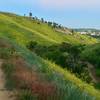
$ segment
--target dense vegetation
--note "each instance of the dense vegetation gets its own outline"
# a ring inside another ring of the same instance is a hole
[[[84,62],[81,61],[80,54],[84,49],[84,46],[86,45],[72,45],[68,43],[63,42],[62,44],[59,44],[48,46],[39,45],[37,42],[31,41],[27,44],[27,48],[34,52],[45,59],[48,59],[63,67],[64,68],[68,69],[71,72],[75,74],[76,74],[76,76],[89,83],[91,82],[91,78],[89,76],[87,66]]]
[[[7,86],[10,89],[17,89],[19,94],[18,95],[19,99],[17,100],[30,100],[28,99],[35,100],[33,99],[40,100],[99,100],[100,98],[100,93],[98,90],[94,89],[94,87],[89,84],[87,84],[82,81],[73,74],[66,70],[68,69],[76,73],[79,72],[80,69],[77,68],[77,63],[79,64],[80,63],[75,61],[78,59],[81,49],[82,51],[84,46],[83,44],[91,45],[92,44],[97,43],[97,40],[88,36],[84,36],[76,33],[76,34],[71,35],[67,34],[65,34],[55,31],[55,29],[50,26],[48,26],[48,24],[39,22],[38,20],[29,19],[28,17],[24,17],[13,14],[5,13],[0,13],[0,45],[0,58],[1,58],[5,60],[5,64],[3,65],[3,69],[6,75],[5,74],[7,81]],[[35,80],[34,79],[34,71],[37,74],[35,75],[40,77]],[[31,51],[26,48],[26,44],[27,46],[29,42],[29,49],[32,49],[34,52]],[[30,48],[30,41],[34,41],[36,42],[31,44],[32,48]],[[66,61],[68,62],[64,62],[64,59],[69,60],[72,62]],[[9,82],[11,83],[13,87],[9,87]],[[69,66],[74,67],[75,67],[74,70]],[[16,81],[21,84],[16,84],[15,85]],[[56,64],[58,64],[62,66],[62,68]],[[24,73],[28,74],[24,77]],[[61,60],[65,63],[60,63],[62,62],[59,60]],[[53,60],[51,61],[47,61],[49,60]],[[67,69],[62,69],[66,68],[67,66]],[[31,78],[30,80],[30,76],[31,74]],[[48,48],[46,49],[43,48]],[[65,59],[64,58],[65,55]],[[75,66],[74,65],[75,62]]]
[[[95,66],[96,70],[96,74],[100,77],[100,55],[99,57],[100,53],[100,44],[99,43],[94,45],[93,45],[86,48],[82,53],[82,58],[86,59],[87,60]]]

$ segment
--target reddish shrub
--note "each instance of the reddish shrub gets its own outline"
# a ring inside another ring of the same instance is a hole
[[[19,58],[15,59],[12,60],[14,65],[16,66],[14,77],[15,77],[18,84],[17,85],[18,88],[23,88],[21,89],[25,88],[23,89],[27,88],[31,90],[33,94],[37,94],[39,98],[39,100],[47,100],[48,97],[53,97],[55,94],[57,90],[56,86],[55,85],[55,84],[47,82],[45,79],[45,81],[41,80],[42,77],[38,75],[41,75],[37,73],[37,72],[29,70],[27,66],[27,65],[23,59],[18,57]],[[43,74],[42,76],[44,76]],[[53,98],[52,100],[54,100]]]

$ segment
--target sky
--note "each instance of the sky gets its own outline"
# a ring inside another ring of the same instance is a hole
[[[29,12],[32,12],[34,17],[35,16],[36,16],[40,18],[44,18],[46,20],[50,21],[54,21],[67,27],[72,28],[95,28],[100,29],[100,0],[0,0],[0,11],[16,13],[17,14],[24,15],[24,14],[28,15]]]

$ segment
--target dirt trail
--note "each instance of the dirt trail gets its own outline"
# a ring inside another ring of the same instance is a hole
[[[4,61],[0,59],[0,100],[14,100],[14,97],[12,97],[12,92],[11,92],[7,90],[6,91],[4,84],[5,86],[5,82],[4,75],[1,68],[3,62]]]
[[[87,62],[88,69],[90,76],[93,80],[93,82],[98,83],[100,83],[100,77],[97,76],[96,73],[95,67],[91,64]]]

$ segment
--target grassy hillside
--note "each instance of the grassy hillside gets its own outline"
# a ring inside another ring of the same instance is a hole
[[[86,61],[91,62],[89,63],[93,64],[95,71],[96,76],[98,80],[98,81],[95,85],[96,88],[100,89],[100,55],[99,57],[100,53],[100,43],[94,45],[92,45],[88,47],[86,47],[86,49],[82,52],[81,56],[83,60],[84,59]]]
[[[85,60],[86,59],[95,66],[97,75],[100,76],[100,56],[99,58],[100,52],[100,43],[93,45],[88,47],[83,51],[82,56]]]
[[[89,44],[87,45],[93,44],[97,42],[95,39],[81,35],[77,34],[72,35],[68,35],[60,33],[57,32],[46,24],[43,23],[39,24],[38,24],[36,20],[31,20],[28,18],[26,18],[12,14],[4,13],[0,13],[0,44],[6,44],[5,46],[3,45],[0,46],[0,54],[1,58],[7,59],[7,58],[11,57],[10,59],[12,59],[12,57],[11,55],[13,49],[14,55],[17,55],[24,59],[28,67],[35,71],[37,73],[43,76],[45,78],[38,84],[42,83],[42,81],[47,82],[45,83],[55,84],[55,85],[57,89],[57,95],[55,91],[56,97],[55,95],[53,99],[52,98],[50,99],[49,94],[48,96],[48,100],[95,100],[100,100],[100,92],[96,90],[90,85],[86,84],[72,74],[66,70],[63,69],[57,65],[47,60],[45,60],[39,57],[34,53],[33,53],[30,51],[25,47],[27,42],[31,40],[36,41],[41,44],[44,45],[66,42],[69,42],[73,44],[81,44],[79,43],[85,44]],[[22,73],[18,73],[20,77],[22,74]],[[38,94],[34,94],[33,92],[33,95],[36,95],[38,98]],[[11,69],[12,72],[12,67],[7,66]],[[10,75],[8,71],[8,74],[10,77],[11,73]],[[26,99],[20,99],[23,100],[28,100]],[[9,61],[9,59],[8,62],[10,62],[13,60]],[[13,46],[8,46],[11,45]]]
[[[47,24],[39,22],[38,20],[31,20],[27,17],[24,17],[12,14],[6,13],[0,13],[0,35],[1,33],[5,34],[4,33],[9,36],[11,35],[12,36],[16,37],[17,41],[19,38],[20,42],[18,43],[22,43],[24,44],[29,40],[33,40],[43,44],[59,43],[64,42],[66,42],[64,41],[75,44],[79,43],[86,44],[91,44],[96,42],[96,40],[92,38],[88,37],[78,34],[76,34],[72,36],[73,35],[68,35],[57,32],[52,28],[47,25]]]

